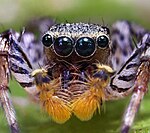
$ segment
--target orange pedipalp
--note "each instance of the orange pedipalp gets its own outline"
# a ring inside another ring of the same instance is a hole
[[[91,118],[96,110],[98,109],[100,112],[100,106],[103,102],[105,99],[104,90],[108,82],[109,81],[105,81],[98,78],[90,78],[89,82],[87,84],[89,88],[89,90],[88,90],[84,93],[78,98],[72,101],[72,105],[71,106],[74,114],[81,120],[85,121],[91,119]]]
[[[54,95],[54,87],[52,84],[45,84],[43,90],[40,91],[40,95],[39,97],[40,101],[42,104],[45,111],[49,113],[48,114],[52,117],[52,119],[58,123],[63,123],[65,122],[70,118],[71,114],[71,110],[68,103],[66,103],[61,99],[58,97]],[[46,90],[46,88],[53,88],[52,90]]]

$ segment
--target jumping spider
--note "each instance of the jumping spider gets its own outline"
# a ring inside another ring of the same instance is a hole
[[[13,75],[18,83],[25,88],[25,90],[38,100],[39,100],[45,110],[56,123],[65,123],[71,116],[73,114],[81,120],[84,121],[91,119],[95,111],[100,109],[104,102],[105,101],[123,98],[132,93],[131,100],[128,107],[125,112],[121,132],[123,133],[127,133],[132,125],[134,118],[144,94],[147,92],[149,79],[150,55],[149,49],[150,42],[149,33],[144,29],[136,24],[125,21],[119,21],[112,26],[111,37],[109,27],[96,24],[80,23],[52,24],[50,20],[46,21],[51,25],[47,32],[44,26],[45,19],[40,21],[40,23],[36,23],[40,33],[44,31],[44,34],[40,35],[39,39],[36,39],[35,35],[30,31],[27,30],[20,33],[10,30],[4,32],[0,34],[0,101],[5,113],[10,129],[12,133],[18,133],[19,130],[13,106],[9,97],[8,84],[10,75]],[[140,42],[137,44],[133,44],[133,35]]]

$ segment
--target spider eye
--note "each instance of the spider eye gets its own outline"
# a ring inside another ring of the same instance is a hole
[[[52,36],[48,34],[45,34],[42,38],[42,42],[44,46],[49,47],[50,47],[53,42]]]
[[[78,55],[85,57],[91,56],[94,52],[96,48],[95,47],[95,43],[93,39],[88,37],[82,37],[78,39],[76,43],[76,51]]]
[[[107,34],[110,34],[110,31],[108,27],[102,26],[103,29],[105,29],[103,30],[107,32]]]
[[[109,42],[108,36],[107,38],[105,35],[102,35],[97,38],[97,43],[100,48],[104,48],[108,46]]]
[[[74,44],[72,39],[68,37],[64,36],[60,37],[59,37],[55,40],[54,45],[54,49],[57,54],[61,56],[68,56],[72,53]]]

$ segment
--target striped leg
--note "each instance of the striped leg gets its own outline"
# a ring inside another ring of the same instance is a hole
[[[107,89],[106,90],[106,95],[108,95],[108,99],[115,99],[122,98],[128,95],[132,92],[134,83],[135,83],[135,79],[141,59],[140,59],[143,52],[146,47],[146,45],[145,43],[147,38],[144,36],[142,39],[142,35],[143,35],[147,32],[143,28],[138,25],[134,24],[135,23],[130,23],[126,21],[119,21],[113,25],[112,34],[111,56],[111,63],[113,68],[116,72],[116,74],[115,75],[111,77],[111,81]],[[137,40],[142,40],[142,43],[141,41],[137,44],[133,44],[136,46],[133,46],[132,42],[132,37],[136,36]]]
[[[32,95],[35,95],[36,93],[36,89],[33,82],[33,78],[30,75],[31,72],[35,69],[41,66],[38,65],[42,65],[43,58],[41,58],[42,56],[42,46],[40,49],[40,43],[39,45],[34,43],[34,35],[31,33],[25,33],[21,35],[18,33],[17,32],[13,32],[12,35],[10,47],[9,54],[9,65],[11,72],[11,73],[15,78],[20,85],[26,89],[26,91]],[[21,40],[20,41],[18,40],[20,37],[21,36]],[[35,44],[35,48],[34,46]]]
[[[12,104],[12,102],[9,96],[8,81],[9,83],[9,76],[10,72],[9,74],[8,61],[8,54],[7,52],[8,48],[6,43],[3,42],[6,41],[1,38],[0,47],[0,103],[3,109],[8,123],[10,128],[11,133],[19,133],[19,130],[16,117],[14,108]],[[9,34],[8,35],[9,37]]]
[[[149,81],[149,75],[150,63],[149,56],[150,58],[150,53],[149,51],[150,49],[148,45],[150,44],[149,34],[145,34],[147,31],[143,28],[136,24],[125,21],[119,21],[113,25],[112,36],[112,65],[115,70],[118,71],[115,76],[111,79],[110,88],[107,89],[107,94],[110,93],[114,95],[108,98],[111,99],[115,99],[119,98],[124,97],[130,93],[132,90],[133,92],[128,108],[127,108],[123,118],[123,122],[121,132],[124,133],[128,133],[131,126],[134,120],[134,118],[142,100],[144,96],[147,91],[147,85]],[[142,39],[142,40],[138,45],[133,47],[133,43],[132,45],[133,40],[132,39],[134,35],[138,42]],[[146,60],[142,61],[141,58],[143,59],[146,58]],[[133,54],[131,56],[131,54],[133,50]],[[134,51],[134,47],[136,48]]]
[[[136,113],[138,110],[140,106],[142,100],[145,94],[148,90],[148,84],[150,77],[150,72],[149,74],[150,66],[150,39],[149,37],[150,33],[149,35],[145,35],[144,37],[146,42],[144,43],[148,46],[144,47],[146,48],[143,54],[142,53],[141,61],[141,65],[139,66],[137,76],[135,81],[134,88],[133,86],[134,90],[130,101],[128,108],[127,108],[123,118],[122,131],[122,133],[128,133],[130,128],[131,127],[135,117]]]
[[[8,86],[10,75],[11,73],[19,83],[27,90],[30,94],[35,95],[37,94],[36,88],[33,83],[33,78],[31,78],[30,74],[33,70],[38,68],[43,65],[43,45],[41,45],[40,40],[36,40],[34,34],[30,32],[24,32],[24,30],[21,34],[16,32],[12,30],[8,30],[0,34],[0,103],[5,113],[10,129],[12,133],[18,133],[19,131],[14,109],[10,98],[9,97],[9,91]],[[45,19],[47,18],[39,20],[36,21],[36,27],[33,28],[40,30],[37,32],[44,32],[47,30],[48,26],[52,25],[54,22],[50,19]]]
[[[36,95],[38,93],[36,88],[33,82],[33,77],[30,76],[31,72],[44,66],[44,59],[43,46],[41,42],[41,37],[43,34],[49,27],[50,26],[54,24],[54,21],[48,18],[42,18],[40,19],[36,19],[31,21],[27,27],[27,31],[23,32],[20,34],[14,31],[12,31],[12,36],[11,41],[12,45],[9,47],[11,47],[9,51],[10,68],[12,74],[20,85],[25,88],[26,91],[32,95]],[[39,38],[37,39],[33,32],[35,32],[39,34]]]
[[[134,23],[131,23],[127,21],[119,21],[114,24],[113,23],[112,30],[112,36],[111,55],[112,56],[111,61],[112,65],[114,69],[114,70],[118,71],[126,62],[130,57],[132,53],[134,50],[136,44],[133,44],[133,38],[135,37],[137,41],[140,41],[143,36],[146,32],[146,30],[138,25]]]

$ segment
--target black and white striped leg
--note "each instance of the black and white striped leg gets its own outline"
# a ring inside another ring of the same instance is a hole
[[[7,55],[4,51],[0,51],[0,103],[2,108],[3,108],[7,121],[11,131],[11,133],[19,133],[19,130],[17,122],[14,108],[12,104],[12,102],[9,96],[9,91],[8,87],[9,79],[9,75],[8,62]]]
[[[9,89],[8,87],[10,75],[9,62],[9,57],[8,53],[10,46],[11,30],[4,32],[1,34],[0,35],[0,104],[3,109],[3,110],[5,114],[5,116],[7,120],[7,122],[10,128],[11,133],[19,133],[19,130],[17,121],[14,108],[11,100],[9,96]]]
[[[128,133],[130,129],[130,128],[132,125],[136,114],[140,106],[142,100],[144,96],[148,89],[148,84],[150,77],[150,72],[149,74],[150,66],[150,52],[149,52],[150,50],[149,45],[150,47],[150,42],[149,35],[146,36],[148,36],[145,43],[148,46],[144,47],[146,48],[142,55],[141,60],[141,65],[139,66],[135,82],[133,89],[134,88],[132,96],[129,104],[126,110],[123,118],[123,122],[121,130],[121,133]]]
[[[135,117],[136,113],[138,110],[140,106],[142,100],[146,92],[147,92],[149,79],[150,73],[149,75],[150,62],[145,62],[143,63],[142,63],[139,69],[139,73],[138,73],[134,88],[134,91],[131,98],[128,108],[127,108],[123,118],[123,122],[122,129],[121,128],[122,133],[128,133],[130,128],[131,127]]]
[[[134,40],[139,42],[147,31],[145,29],[138,25],[134,23],[130,23],[129,21],[117,21],[117,22],[113,24],[112,29],[112,34],[111,41],[112,39],[111,50],[111,57],[112,55],[111,62],[114,70],[118,71],[126,62],[130,57],[132,53],[136,47],[133,43],[134,42],[133,39],[135,36],[136,40]]]

